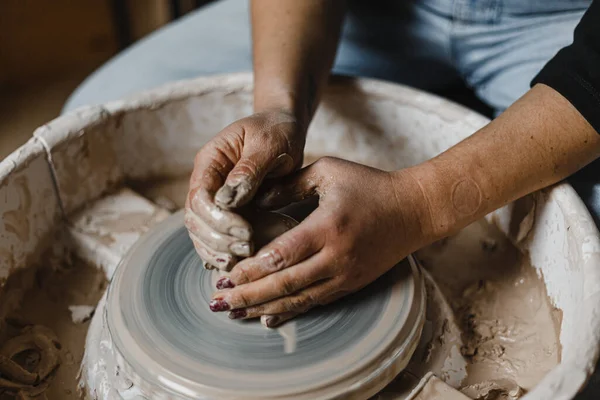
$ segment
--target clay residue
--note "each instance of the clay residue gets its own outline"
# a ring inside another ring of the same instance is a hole
[[[128,182],[128,186],[156,204],[172,212],[184,208],[187,195],[189,188],[189,183],[190,175],[180,176],[182,177],[160,179],[147,182],[139,181],[134,181]]]
[[[412,399],[415,400],[468,400],[467,397],[435,376],[430,376],[425,383],[418,391]]]
[[[60,353],[61,345],[55,333],[50,329],[44,326],[23,324],[12,321],[5,325],[4,334],[6,338],[0,349],[0,398],[6,398],[29,399],[45,397],[45,393],[52,383],[60,364]]]
[[[436,281],[442,295],[447,299],[452,312],[451,318],[445,318],[443,323],[446,327],[441,334],[432,335],[431,345],[447,341],[449,334],[457,328],[460,333],[460,353],[456,355],[466,361],[466,375],[456,387],[461,388],[469,397],[477,399],[515,399],[533,388],[560,360],[559,332],[562,313],[551,305],[543,283],[526,256],[521,253],[493,226],[483,220],[468,227],[455,236],[421,250],[417,256]]]
[[[2,295],[0,303],[6,299],[19,298],[20,305],[12,310],[6,319],[0,334],[0,349],[11,348],[12,359],[17,361],[22,368],[38,375],[35,383],[21,390],[21,398],[35,398],[55,400],[80,399],[77,387],[77,377],[84,350],[84,344],[89,322],[80,320],[75,324],[70,306],[95,306],[106,288],[107,283],[103,272],[78,260],[71,261],[65,260],[59,268],[47,266],[28,268],[32,271],[34,280],[25,279],[17,274],[11,275],[7,283],[7,289]],[[5,392],[5,396],[13,396],[15,388]],[[3,378],[7,378],[4,371],[0,369]],[[29,286],[27,292],[22,288]],[[13,284],[11,280],[20,280]],[[0,391],[0,400],[4,398]]]

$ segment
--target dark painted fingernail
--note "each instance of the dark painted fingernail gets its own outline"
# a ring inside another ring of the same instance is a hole
[[[216,287],[218,290],[234,288],[235,284],[233,283],[229,277],[220,277],[216,283]]]
[[[242,227],[236,227],[238,226],[230,228],[229,233],[230,235],[240,239],[246,241],[250,240],[252,235],[250,230],[246,228]]]
[[[231,319],[238,319],[245,318],[247,315],[247,313],[245,309],[235,309],[237,310],[230,311],[228,317]]]
[[[265,323],[268,328],[272,328],[277,326],[278,325],[280,321],[280,317],[276,316],[273,316],[266,318]]]
[[[244,257],[249,257],[251,254],[252,250],[252,246],[247,242],[236,242],[230,245],[230,250],[236,255]]]
[[[209,307],[211,311],[216,312],[228,311],[230,309],[230,305],[225,301],[221,298],[215,298],[217,299],[213,299],[209,304]]]

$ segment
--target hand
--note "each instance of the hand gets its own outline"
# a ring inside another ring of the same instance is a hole
[[[285,233],[259,251],[255,256],[241,261],[233,268],[228,284],[219,286],[232,288],[216,292],[210,305],[213,311],[231,311],[230,318],[251,318],[269,314],[266,323],[270,327],[318,305],[323,305],[362,288],[383,274],[405,257],[429,240],[423,229],[422,219],[428,218],[428,208],[415,181],[406,170],[393,173],[386,172],[339,159],[324,158],[273,185],[258,201],[261,206],[276,208],[305,199],[315,194],[319,196],[319,207],[299,225]]]
[[[265,177],[278,177],[288,174],[301,167],[305,140],[305,130],[289,112],[277,110],[258,113],[233,123],[224,129],[213,139],[200,149],[196,157],[186,204],[185,223],[197,252],[205,262],[222,270],[229,270],[237,261],[236,256],[246,257],[253,253],[251,225],[239,215],[230,211],[246,204],[251,200]]]

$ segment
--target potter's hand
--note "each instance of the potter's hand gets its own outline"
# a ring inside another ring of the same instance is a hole
[[[210,305],[213,311],[231,311],[230,318],[250,318],[268,314],[267,325],[272,326],[293,315],[330,302],[369,284],[426,241],[421,222],[427,215],[427,205],[419,197],[421,193],[415,183],[405,171],[390,173],[338,159],[324,158],[294,174],[279,181],[258,198],[258,203],[268,208],[277,208],[306,198],[315,194],[319,196],[319,207],[299,225],[285,233],[263,248],[253,257],[243,260],[234,267],[227,285],[236,287],[216,292]]]
[[[186,203],[185,223],[197,251],[204,261],[222,270],[229,270],[236,262],[236,256],[246,257],[252,254],[251,228],[247,221],[230,210],[242,206],[250,201],[265,177],[276,177],[288,174],[301,166],[305,137],[304,131],[292,114],[282,111],[265,111],[242,119],[228,126],[198,152],[190,182],[190,188]]]

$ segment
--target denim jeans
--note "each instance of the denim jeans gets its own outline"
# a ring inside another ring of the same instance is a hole
[[[440,91],[464,81],[481,100],[500,113],[528,90],[531,79],[558,50],[571,43],[574,29],[592,0],[395,0],[349,1],[349,11],[345,22],[333,72],[346,75],[371,77],[402,83],[428,91]],[[85,104],[98,104],[171,81],[205,75],[252,70],[251,45],[247,0],[221,0],[190,14],[154,33],[122,52],[90,76],[72,95],[65,106],[66,111]],[[573,176],[570,181],[581,196],[598,223],[600,219],[600,162],[596,162]],[[600,398],[600,376],[595,376],[580,399]]]

